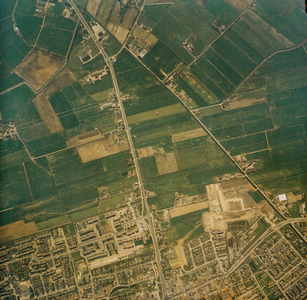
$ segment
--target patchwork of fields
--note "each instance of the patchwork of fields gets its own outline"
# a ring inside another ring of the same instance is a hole
[[[176,0],[166,4],[144,3],[139,1],[137,5],[123,5],[123,1],[75,0],[91,27],[98,21],[104,28],[102,43],[113,64],[141,170],[151,210],[173,209],[171,225],[177,240],[199,225],[201,213],[209,210],[206,186],[223,179],[238,175],[238,169],[199,124],[187,109],[169,89],[184,93],[194,101],[192,108],[200,108],[196,115],[228,152],[241,164],[243,159],[254,164],[246,172],[263,189],[279,193],[307,191],[306,120],[307,69],[306,44],[296,48],[307,36],[307,20],[300,1],[259,0],[255,1],[216,0],[210,1]],[[24,83],[0,95],[1,117],[5,126],[16,126],[17,131],[5,141],[0,141],[0,169],[3,182],[0,187],[1,209],[0,215],[1,225],[23,221],[31,225],[29,230],[41,230],[100,214],[125,204],[124,198],[138,180],[135,176],[133,159],[124,129],[110,71],[99,49],[76,17],[67,10],[68,18],[63,17],[64,5],[49,1],[43,13],[37,10],[37,0],[19,1],[11,0],[0,4],[1,43],[0,52],[0,93],[20,83]],[[181,209],[174,208],[177,194],[199,201],[199,211],[191,204],[190,214],[183,218]],[[294,49],[277,54],[264,62],[266,58],[277,50]],[[189,224],[186,228],[180,223],[183,219]],[[142,55],[135,55],[134,46]],[[101,109],[109,103],[113,107]]]
[[[253,71],[258,64],[275,51],[292,47],[302,41],[306,38],[307,22],[305,17],[301,22],[297,22],[303,15],[303,7],[299,4],[292,3],[291,11],[287,10],[287,3],[283,2],[276,5],[275,1],[257,1],[254,5],[247,10],[229,29],[220,30],[220,36],[210,47],[202,46],[203,53],[188,69],[189,75],[176,81],[186,93],[194,99],[199,106],[206,106],[224,100],[233,92],[243,79]],[[232,18],[225,26],[238,17],[238,12]],[[294,21],[293,13],[297,16],[297,20]]]
[[[78,18],[73,21],[62,16],[63,5],[56,3],[50,4],[48,8],[46,6],[46,14],[42,15],[37,13],[37,0],[23,1],[17,1],[11,0],[1,4],[2,16],[0,16],[1,28],[0,38],[1,40],[0,52],[1,80],[0,91],[4,90],[21,82],[21,78],[27,80],[23,74],[32,72],[31,77],[41,77],[46,78],[46,74],[50,73],[49,68],[55,67],[59,68],[54,61],[49,63],[47,62],[45,66],[38,69],[35,67],[31,68],[28,63],[32,61],[33,55],[38,50],[29,51],[35,46],[39,49],[44,51],[46,56],[51,56],[55,55],[66,56],[71,42]],[[41,87],[41,84],[32,81],[34,88]],[[33,74],[42,68],[45,68],[44,72],[35,75]],[[15,74],[13,71],[18,65],[18,69]],[[42,57],[38,56],[34,59],[38,60]],[[23,61],[23,65],[19,64]]]
[[[111,195],[133,189],[133,183],[138,180],[134,178],[127,178],[127,173],[134,168],[131,162],[132,157],[127,142],[123,136],[124,144],[120,144],[118,150],[113,135],[104,138],[100,132],[109,132],[116,129],[114,121],[120,117],[116,110],[107,110],[101,111],[86,89],[86,85],[82,86],[79,82],[75,82],[65,87],[31,102],[35,96],[25,85],[19,87],[1,96],[0,100],[2,116],[7,120],[16,120],[19,136],[23,141],[29,153],[27,153],[23,144],[17,139],[12,139],[1,143],[1,174],[3,174],[3,184],[0,189],[1,199],[5,199],[1,204],[1,210],[13,208],[7,212],[1,213],[1,225],[22,219],[28,222],[34,221],[40,230],[99,214],[106,211],[98,208],[99,187],[113,185],[108,191]],[[87,157],[92,148],[96,150],[93,140],[101,142],[106,151],[97,156]],[[59,132],[53,133],[56,124],[60,124]],[[50,118],[50,113],[46,109],[53,110],[54,120]],[[47,102],[49,106],[39,106],[41,101]],[[87,146],[87,154],[82,152],[83,146]]]
[[[225,108],[224,112],[207,115],[205,107],[201,112],[205,114],[201,120],[232,156],[243,155],[249,160],[260,160],[249,172],[250,176],[263,188],[280,192],[298,191],[302,188],[307,189],[304,180],[306,172],[306,123],[307,63],[306,51],[304,47],[300,47],[295,50],[277,54],[270,59],[235,93],[230,101],[223,104]],[[256,101],[261,99],[260,103]]]
[[[125,98],[124,105],[136,149],[144,149],[151,146],[152,151],[146,151],[139,160],[140,165],[145,184],[145,189],[151,192],[153,196],[148,199],[149,206],[160,209],[173,207],[176,192],[189,196],[206,194],[206,185],[215,182],[215,177],[220,176],[226,173],[231,174],[236,173],[237,169],[224,154],[205,133],[199,125],[184,108],[168,90],[160,84],[131,57],[126,52],[122,52],[117,58],[117,62],[114,66],[121,91],[125,91]],[[143,80],[139,82],[133,81],[139,73]],[[130,86],[128,79],[131,80]]]
[[[108,101],[116,101],[112,98],[114,91],[111,76],[105,69],[106,64],[95,43],[90,39],[86,39],[86,29],[79,28],[70,53],[66,67],[56,76],[56,72],[62,67],[64,60],[58,53],[65,56],[76,25],[77,17],[74,22],[61,16],[63,5],[55,4],[48,7],[41,33],[37,33],[33,42],[23,33],[23,40],[13,31],[6,43],[12,47],[17,47],[23,55],[19,60],[11,64],[6,60],[1,73],[6,83],[0,87],[5,90],[12,83],[18,83],[22,81],[10,68],[16,67],[16,73],[38,91],[51,77],[55,77],[41,93],[35,94],[25,83],[0,96],[0,110],[4,125],[13,124],[17,129],[19,140],[15,133],[6,141],[0,140],[0,168],[3,178],[0,190],[0,198],[5,200],[1,202],[1,225],[22,220],[37,230],[41,230],[100,214],[114,208],[111,200],[102,199],[106,193],[118,198],[114,203],[125,205],[123,198],[126,191],[133,191],[133,184],[138,180],[130,174],[134,168],[126,136],[123,132],[120,109],[114,108],[101,110],[100,105]],[[30,18],[41,19],[31,15],[35,13],[36,1],[28,1],[27,5],[19,1],[15,11],[16,23],[19,17],[26,21]],[[71,36],[63,45],[51,39],[44,42],[45,29],[48,36],[54,35],[61,40],[61,34],[54,30],[60,30]],[[79,57],[88,51],[92,59],[84,64]],[[99,81],[92,85],[88,78],[102,73]],[[23,47],[23,43],[31,43],[44,51]],[[12,28],[12,19],[5,19],[8,28]],[[19,80],[10,82],[10,72]],[[6,12],[12,14],[12,9],[9,5]],[[6,59],[1,50],[1,60]],[[22,33],[22,25],[17,24]],[[57,47],[53,52],[52,47]]]

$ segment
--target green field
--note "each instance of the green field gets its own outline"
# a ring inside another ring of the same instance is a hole
[[[103,25],[105,26],[108,19],[110,13],[112,9],[114,4],[114,0],[106,0],[108,1],[103,1],[100,5],[98,12],[96,16],[97,20]]]
[[[171,220],[171,227],[174,228],[174,236],[176,240],[182,239],[185,235],[195,228],[200,224],[201,224],[201,217],[203,213],[207,211],[208,210],[201,210],[196,212],[187,214],[179,217],[173,218]]]
[[[125,203],[123,195],[119,195],[114,197],[105,199],[99,201],[99,207],[101,212],[105,212],[109,210],[113,210],[120,206],[127,204]]]
[[[157,24],[162,16],[163,14],[169,6],[168,4],[164,5],[153,5],[145,6],[143,13],[144,16],[149,19],[153,22]]]
[[[26,144],[30,153],[34,156],[39,156],[43,155],[66,148],[66,144],[64,139],[61,133],[55,133],[38,139],[36,139],[26,142]]]
[[[12,167],[1,170],[2,182],[0,189],[0,195],[3,200],[1,203],[1,210],[11,207],[17,207],[23,204],[27,203],[31,201],[31,196],[29,190],[25,173],[22,165],[17,165]]]
[[[133,99],[129,100],[124,103],[126,114],[128,116],[156,109],[170,105],[178,103],[175,97],[168,92],[163,86],[159,85],[155,85],[148,88],[143,89],[134,93]]]
[[[117,57],[117,61],[114,65],[114,70],[116,74],[134,69],[139,67],[139,64],[132,55],[129,54],[127,50],[124,49]]]
[[[140,20],[153,29],[153,33],[183,61],[186,63],[191,63],[193,59],[192,55],[183,47],[182,43],[187,40],[192,44],[194,49],[192,52],[193,55],[199,55],[218,35],[218,31],[212,26],[216,19],[225,23],[226,24],[235,17],[235,13],[234,9],[224,2],[217,3],[218,6],[222,6],[222,10],[217,10],[216,4],[211,5],[208,10],[204,9],[193,1],[178,1],[173,5],[145,6],[145,10],[141,16]]]
[[[243,78],[243,77],[238,71],[234,69],[234,67],[216,52],[213,48],[209,48],[204,54],[204,57],[221,73],[227,78],[235,85],[238,85]]]
[[[17,0],[13,0],[9,1],[1,2],[0,7],[0,20],[4,19],[12,15],[15,5]]]
[[[50,95],[48,99],[54,110],[57,114],[68,111],[72,110],[72,108],[69,103],[63,92],[64,91],[57,91]]]
[[[58,54],[64,56],[66,56],[68,50],[72,39],[73,37],[73,33],[74,32],[65,30],[54,28],[44,27],[41,32],[41,33],[37,42],[37,47],[38,47],[46,51]]]
[[[248,193],[253,199],[256,203],[258,203],[262,201],[263,200],[264,200],[263,196],[257,191],[248,191]]]
[[[87,84],[83,86],[83,87],[88,94],[91,95],[95,94],[96,93],[102,92],[109,89],[113,88],[112,78],[110,74],[103,76],[100,81],[94,84]]]
[[[183,48],[182,43],[184,40],[190,36],[190,30],[183,26],[181,22],[177,19],[173,17],[170,13],[166,12],[162,17],[159,22],[155,27],[152,33],[158,38],[176,54],[180,59],[186,63],[190,63],[193,59],[189,52]],[[167,26],[167,31],[166,29]]]
[[[80,123],[78,118],[77,117],[74,113],[70,113],[70,114],[60,117],[59,119],[64,129],[66,130],[77,127]]]
[[[13,29],[13,20],[10,19],[3,24],[1,24],[1,30],[0,34],[1,40],[1,44],[0,48],[1,50],[11,42],[16,36],[16,34],[14,30]]]
[[[61,15],[64,8],[63,5],[59,4],[60,3],[55,3],[55,6],[50,6],[48,9],[45,17],[44,28],[49,27],[55,27],[59,29],[61,29],[73,31],[75,28],[76,24],[71,20],[67,19]]]
[[[79,79],[86,75],[90,72],[101,68],[105,66],[106,64],[102,56],[103,55],[97,55],[96,57],[84,64],[83,65],[79,57],[83,54],[84,54],[83,50],[83,46],[80,45],[82,44],[77,44],[77,45],[74,43],[72,50],[70,54],[68,62],[68,66],[74,74],[78,80]],[[96,46],[95,46],[91,49],[96,52]]]
[[[0,109],[2,117],[5,120],[16,120],[17,115],[20,114],[27,104],[33,99],[35,95],[34,94],[26,85],[22,85],[0,96]]]
[[[267,98],[267,103],[260,104],[248,107],[226,111],[222,113],[201,118],[204,123],[221,142],[225,149],[233,155],[248,153],[247,158],[261,160],[254,170],[249,170],[250,176],[261,188],[265,188],[278,193],[284,192],[299,191],[301,187],[299,177],[305,173],[304,168],[306,161],[306,140],[304,130],[307,115],[306,96],[306,88],[307,84],[305,79],[306,63],[306,54],[301,47],[295,50],[278,54],[269,59],[255,74],[252,79],[242,86],[236,95],[239,99],[243,98],[256,97],[261,94]]]
[[[150,51],[145,57],[143,60],[144,64],[146,64],[162,81],[165,77],[161,71],[161,70],[168,75],[181,63],[181,60],[161,42],[159,41]]]
[[[75,3],[78,7],[83,8],[84,8],[87,2],[87,0],[75,0]]]
[[[137,68],[133,70],[118,74],[117,77],[119,86],[122,92],[126,92],[124,93],[131,92],[129,93],[139,90],[152,86],[157,84],[157,80],[142,67]]]
[[[39,35],[43,19],[38,17],[25,15],[15,13],[14,17],[15,17],[17,27],[20,28],[20,31],[25,39],[29,45],[34,45],[38,36]]]
[[[11,43],[1,50],[1,55],[7,64],[11,69],[14,69],[24,57],[22,53]]]
[[[12,42],[15,47],[25,56],[30,50],[31,49],[23,40],[19,38],[15,38]]]
[[[35,0],[31,0],[27,1],[18,1],[18,3],[16,7],[15,13],[21,13],[27,15],[34,15],[36,9],[36,5],[37,1]]]
[[[105,47],[106,53],[110,56],[112,56],[119,52],[120,48],[121,50],[121,45],[117,40],[116,38],[109,34],[109,36],[105,43],[107,46]]]
[[[0,87],[0,91],[6,90],[7,89],[21,82],[22,81],[15,73],[11,73],[11,71],[9,67],[4,64],[1,58],[0,59],[0,80],[1,82]]]
[[[146,179],[148,179],[153,178],[158,176],[158,172],[156,164],[155,158],[156,157],[153,156],[149,157],[142,158],[138,161],[140,161],[140,165],[142,172],[143,177]]]
[[[291,47],[300,42],[306,37],[305,33],[307,29],[307,22],[304,31],[298,28],[297,24],[283,18],[290,16],[283,13],[282,18],[275,10],[275,0],[265,2],[261,1],[255,5],[255,8],[247,10],[239,20],[222,36],[215,41],[211,47],[206,49],[203,55],[191,66],[190,70],[197,80],[203,84],[202,88],[207,94],[216,96],[218,100],[222,100],[229,96],[235,87],[268,55],[277,50]],[[219,18],[219,22],[226,25],[230,24],[238,15],[237,11],[223,1],[221,0],[215,2],[211,1],[204,9]],[[283,62],[277,69],[275,66],[268,66],[257,71],[254,76],[262,76],[268,72],[272,72],[291,70],[295,65],[301,67],[307,64],[305,58],[301,58],[296,61]],[[275,81],[271,83],[271,87],[267,86],[268,92],[276,92],[276,80],[285,82],[286,86],[282,85],[284,90],[291,86],[302,86],[304,83],[304,79],[298,80],[306,70],[300,72],[296,71],[286,79],[278,77]],[[168,17],[165,13],[153,31],[157,31],[157,36],[169,46],[163,39],[171,37],[174,33],[166,31],[158,32],[159,26],[163,19]],[[190,83],[186,81],[190,87],[182,87],[199,105],[200,99],[190,90],[194,87]],[[262,91],[254,93],[254,96],[263,95]],[[217,21],[210,20],[213,26],[217,26]],[[184,20],[184,18],[177,18],[177,22],[176,26],[179,26],[179,20]],[[176,1],[176,7],[181,7],[180,1]],[[168,8],[173,12],[175,12],[174,8]],[[171,19],[167,21],[172,25]],[[190,5],[190,10],[194,6]],[[186,34],[183,29],[182,34]]]

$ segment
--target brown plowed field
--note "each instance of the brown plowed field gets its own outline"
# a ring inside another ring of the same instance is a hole
[[[39,113],[45,124],[48,128],[50,132],[51,133],[55,133],[61,131],[65,130],[64,129],[57,116],[48,100],[45,96],[45,95],[41,93],[33,100],[33,103],[35,107]]]
[[[64,58],[62,58],[34,49],[32,49],[19,65],[15,69],[16,74],[29,83],[35,90],[39,90],[56,72],[60,69],[64,62]]]
[[[49,94],[50,94],[58,90],[63,88],[68,85],[69,85],[77,80],[76,79],[72,72],[67,68],[64,69],[64,70],[60,72],[60,74],[56,76],[54,80],[53,79],[49,85],[45,88],[46,93]]]
[[[177,162],[176,163],[175,153],[171,152],[172,153],[161,154],[155,155],[156,164],[157,166],[159,175],[162,175],[172,173],[178,171]]]
[[[129,146],[127,140],[120,144],[115,142],[114,141],[112,137],[113,136],[107,136],[109,137],[105,138],[76,147],[76,149],[83,163],[84,163],[95,160],[100,158],[109,156],[129,149]]]
[[[2,243],[18,239],[28,235],[34,234],[34,233],[38,232],[37,227],[36,227],[34,222],[27,223],[25,224],[23,220],[1,226],[0,227],[0,243]]]

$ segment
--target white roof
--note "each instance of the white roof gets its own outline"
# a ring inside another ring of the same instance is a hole
[[[287,199],[286,194],[280,194],[282,195],[278,195],[279,201],[281,202],[282,201],[286,201]]]

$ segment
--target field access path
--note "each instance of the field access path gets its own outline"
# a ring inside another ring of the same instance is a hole
[[[163,297],[164,300],[168,299],[168,295],[165,295],[166,288],[162,269],[161,260],[160,254],[156,237],[151,217],[143,182],[139,165],[131,135],[130,130],[124,108],[123,104],[114,69],[111,61],[109,57],[105,51],[103,47],[99,42],[82,14],[78,8],[75,4],[73,0],[68,0],[74,9],[79,18],[83,25],[87,30],[90,36],[100,50],[106,62],[109,67],[114,87],[118,101],[121,110],[122,116],[131,150],[135,165],[137,175],[139,180],[139,184],[145,207],[150,231],[152,238],[155,251],[156,262],[157,264],[161,282]]]

